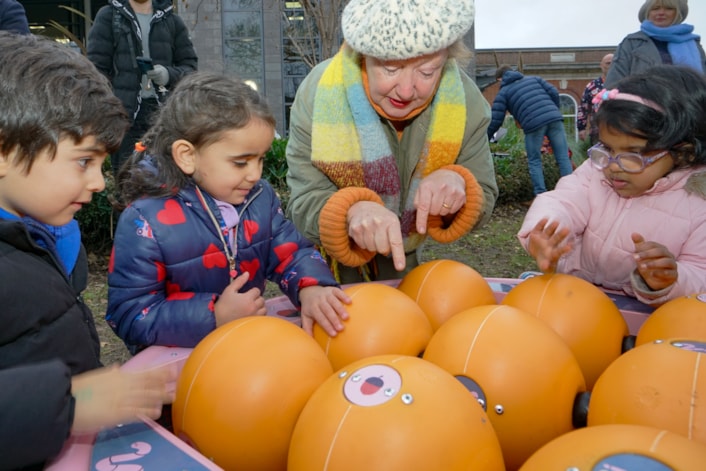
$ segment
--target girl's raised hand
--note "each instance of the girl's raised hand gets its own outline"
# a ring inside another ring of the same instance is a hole
[[[631,235],[635,248],[634,257],[636,264],[637,271],[651,289],[657,291],[669,287],[677,281],[678,275],[677,264],[674,256],[664,245],[651,241],[645,241],[644,237],[637,233]]]
[[[570,232],[567,228],[559,229],[559,223],[555,221],[548,224],[548,218],[542,218],[532,230],[529,235],[528,242],[528,252],[535,260],[540,271],[544,273],[553,273],[555,270],[560,257],[571,250],[571,244],[567,242],[567,238]]]
[[[249,278],[249,272],[244,272],[233,280],[225,289],[214,306],[214,313],[216,320],[216,326],[219,327],[227,322],[249,316],[257,316],[266,314],[265,300],[258,288],[253,288],[241,294],[240,289],[245,285]]]

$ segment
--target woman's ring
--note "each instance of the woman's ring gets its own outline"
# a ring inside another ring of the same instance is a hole
[[[442,206],[447,209],[451,208],[450,207],[448,204],[444,203],[442,203]]]

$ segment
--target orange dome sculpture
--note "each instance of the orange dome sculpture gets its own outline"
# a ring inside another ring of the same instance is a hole
[[[331,365],[318,344],[300,328],[284,320],[268,317],[247,317],[221,326],[208,335],[196,346],[186,362],[177,383],[176,398],[172,409],[174,433],[224,469],[234,469],[272,471],[285,469],[289,444],[296,420],[309,397],[333,372]]]
[[[688,338],[696,340],[706,341],[706,292],[673,299],[659,307],[648,317],[639,329],[635,344],[640,345],[661,339],[678,338]]]
[[[619,424],[643,425],[668,430],[706,445],[706,341],[671,340],[640,345],[625,353],[611,364],[599,378],[591,394],[588,411],[588,425]]]
[[[366,358],[348,365],[325,381],[311,397],[302,411],[292,434],[287,471],[388,471],[393,470],[416,471],[440,470],[449,471],[505,471],[498,440],[487,416],[478,403],[459,381],[438,366],[417,357],[397,355],[384,355]]]
[[[574,429],[573,420],[574,404],[579,394],[585,391],[585,383],[579,364],[566,344],[551,328],[537,318],[514,307],[502,305],[486,305],[465,310],[446,321],[433,336],[428,345],[423,358],[439,366],[453,375],[467,386],[485,406],[487,413],[499,439],[508,471],[515,470],[535,451],[554,438]]]
[[[434,260],[419,265],[406,274],[399,284],[398,289],[408,295],[423,309],[435,331],[451,316],[466,309],[481,305],[497,304],[495,296],[488,282],[473,268],[463,263],[451,260]]]
[[[350,315],[344,326],[344,330],[331,338],[318,324],[314,324],[314,337],[329,358],[334,369],[339,369],[350,363],[370,356],[386,354],[400,354],[416,356],[422,352],[432,335],[432,328],[421,307],[406,295],[395,288],[388,285],[377,283],[361,283],[344,289],[353,302],[345,307]]]
[[[538,317],[552,327],[564,340],[569,346],[580,364],[589,391],[606,367],[622,353],[623,340],[629,333],[628,327],[619,310],[607,294],[593,284],[575,276],[563,274],[546,274],[528,279],[520,283],[508,292],[501,304],[513,306]]]
[[[675,433],[655,428],[637,425],[614,424],[593,426],[576,430],[563,435],[546,444],[524,463],[519,471],[578,470],[641,470],[650,469],[692,471],[702,471],[706,462],[706,446]]]

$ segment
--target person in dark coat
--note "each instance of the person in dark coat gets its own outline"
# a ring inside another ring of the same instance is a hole
[[[26,14],[24,8],[20,2],[16,0],[0,0],[0,30],[14,32],[22,34],[30,34],[30,31]]]
[[[121,101],[133,123],[126,134],[117,153],[112,155],[111,162],[114,176],[134,150],[134,145],[149,128],[150,118],[166,95],[184,75],[197,70],[198,59],[187,28],[182,19],[175,14],[170,0],[110,0],[108,5],[100,9],[89,32],[87,46],[87,56],[102,73],[110,79],[115,94]]]
[[[689,11],[687,0],[646,0],[637,13],[640,24],[639,30],[626,36],[617,47],[611,67],[606,77],[605,86],[609,89],[616,87],[620,80],[630,75],[640,73],[656,65],[664,64],[688,66],[701,73],[706,75],[706,54],[700,41],[700,36],[694,33],[694,26],[685,22]]]
[[[534,76],[526,76],[507,65],[503,65],[496,70],[496,80],[501,81],[499,91],[492,105],[492,118],[487,132],[490,139],[504,122],[506,112],[511,113],[524,132],[529,171],[535,196],[546,191],[541,154],[541,150],[545,135],[549,139],[561,176],[571,174],[572,168],[566,135],[563,125],[563,118],[560,108],[559,94],[555,87],[541,78]]]
[[[58,454],[71,433],[95,432],[101,428],[138,420],[141,415],[158,417],[163,401],[168,400],[165,372],[128,373],[116,368],[100,368],[100,345],[92,314],[80,296],[87,283],[87,260],[74,214],[105,186],[100,169],[108,151],[117,148],[128,121],[107,80],[97,72],[89,61],[66,46],[46,38],[0,31],[0,74],[3,84],[0,101],[0,411],[0,469],[44,469],[45,463]]]

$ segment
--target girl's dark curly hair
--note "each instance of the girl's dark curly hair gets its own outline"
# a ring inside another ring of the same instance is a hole
[[[143,150],[136,150],[118,174],[119,201],[116,205],[120,208],[141,197],[163,197],[172,195],[190,183],[190,177],[184,174],[174,161],[171,151],[173,142],[182,139],[188,141],[198,149],[218,141],[223,132],[244,127],[253,119],[259,119],[275,127],[275,120],[264,97],[240,80],[215,73],[196,72],[181,79],[157,114],[154,122],[142,140]]]
[[[706,164],[706,77],[690,68],[672,65],[654,66],[643,73],[629,76],[621,80],[615,87],[622,93],[629,93],[653,102],[663,109],[660,111],[640,103],[619,99],[603,101],[595,116],[595,126],[607,126],[615,131],[647,140],[645,151],[670,149],[676,168],[692,167]]]

